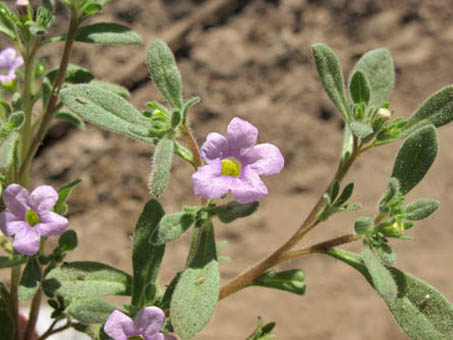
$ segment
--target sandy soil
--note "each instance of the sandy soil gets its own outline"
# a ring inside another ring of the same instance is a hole
[[[261,200],[260,211],[249,219],[226,225],[216,224],[217,239],[230,241],[224,251],[233,261],[221,264],[222,280],[228,280],[284,242],[297,227],[316,201],[333,174],[342,140],[341,122],[318,80],[310,49],[312,42],[325,42],[336,50],[345,72],[349,71],[360,55],[372,48],[387,47],[395,57],[396,85],[391,97],[391,105],[398,116],[408,117],[427,96],[452,81],[453,32],[452,17],[453,1],[443,0],[428,1],[314,0],[257,1],[234,1],[233,11],[194,27],[179,45],[176,53],[183,78],[185,97],[200,95],[204,101],[194,108],[191,116],[197,139],[202,142],[209,131],[224,132],[229,121],[236,116],[249,120],[260,129],[259,140],[277,144],[285,156],[286,166],[282,174],[265,179],[271,195]],[[133,227],[145,201],[150,198],[146,188],[152,150],[149,146],[91,127],[84,133],[58,123],[52,130],[33,168],[34,184],[49,183],[60,185],[77,178],[84,180],[70,200],[70,224],[79,234],[80,246],[70,260],[101,260],[130,272],[129,257]],[[275,330],[280,339],[329,340],[406,339],[381,300],[356,271],[329,258],[316,255],[288,264],[284,268],[301,268],[306,272],[307,292],[302,298],[283,292],[260,289],[245,290],[219,303],[218,311],[208,326],[196,339],[244,339],[255,327],[257,315],[277,323]],[[449,146],[453,144],[453,127],[440,129],[440,154],[425,182],[411,193],[410,198],[431,197],[441,200],[441,207],[435,215],[417,225],[410,233],[415,238],[413,242],[392,241],[399,254],[397,266],[429,282],[453,301],[452,271],[453,235],[450,207],[453,203],[451,170],[453,159]],[[390,145],[373,150],[357,161],[346,181],[354,181],[357,188],[352,200],[364,203],[363,211],[337,216],[317,229],[304,241],[304,245],[350,232],[356,215],[375,214],[375,207],[385,188],[398,146]],[[131,102],[143,110],[145,101],[162,99],[146,74],[131,71],[143,62],[147,46],[119,48],[77,45],[73,60],[93,70],[97,77],[106,80],[120,80],[129,85],[133,94]],[[133,27],[142,34],[147,44],[154,38],[165,36],[174,25],[196,13],[196,9],[209,1],[113,0],[99,20],[118,20]],[[174,165],[169,190],[161,200],[167,212],[179,211],[183,205],[197,202],[191,191],[189,167],[177,159]],[[183,265],[189,240],[185,237],[168,248],[161,281],[165,285]],[[46,55],[52,61],[58,48]],[[353,245],[346,249],[359,249]]]

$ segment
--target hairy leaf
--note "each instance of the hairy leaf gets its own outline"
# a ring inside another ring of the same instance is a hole
[[[170,214],[164,216],[159,223],[157,233],[157,237],[156,239],[157,243],[162,244],[173,241],[177,240],[193,223],[195,219],[193,214],[188,212],[179,212]]]
[[[112,312],[118,308],[110,303],[100,298],[96,297],[92,297],[88,298],[77,299],[70,303],[68,307],[65,309],[64,313],[68,316],[77,320],[85,324],[103,324],[108,318]]]
[[[25,268],[21,278],[18,290],[18,295],[20,300],[24,302],[27,301],[33,297],[37,291],[40,285],[41,279],[42,277],[41,268],[36,257],[30,257]]]
[[[362,103],[368,104],[370,97],[371,90],[370,87],[369,82],[363,72],[357,69],[352,75],[349,85],[349,89],[351,98],[355,103],[359,103],[364,102]]]
[[[409,220],[420,220],[425,218],[432,214],[435,210],[436,211],[440,204],[440,202],[432,199],[423,198],[415,201],[411,203],[407,206],[405,211],[406,213],[406,218]]]
[[[77,179],[65,185],[58,190],[58,199],[53,209],[56,213],[62,215],[66,215],[68,208],[67,201],[72,191],[81,181],[80,179]]]
[[[101,44],[112,45],[120,44],[121,45],[132,45],[143,44],[143,41],[137,33],[128,27],[115,23],[102,22],[80,27],[77,31],[75,37],[75,41],[81,42]]]
[[[238,203],[237,201],[232,201],[227,204],[215,207],[213,211],[219,218],[223,223],[230,223],[239,218],[247,217],[251,215],[256,212],[259,206],[259,202],[257,201],[245,204]]]
[[[171,169],[175,144],[172,137],[167,135],[160,140],[155,149],[152,161],[152,167],[148,185],[150,193],[153,197],[159,198],[164,192],[167,186],[169,175]]]

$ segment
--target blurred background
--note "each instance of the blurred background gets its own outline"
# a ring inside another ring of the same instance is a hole
[[[420,1],[322,0],[226,0],[112,0],[101,15],[90,21],[116,21],[131,26],[142,35],[145,45],[130,47],[76,45],[72,61],[93,71],[98,78],[119,83],[128,87],[132,94],[130,100],[140,111],[148,100],[163,100],[147,73],[144,60],[149,43],[155,38],[165,39],[173,49],[182,74],[185,99],[198,94],[203,101],[194,107],[190,117],[200,145],[211,130],[224,134],[228,122],[237,115],[259,127],[259,141],[276,144],[284,154],[286,165],[282,173],[265,179],[271,195],[262,199],[259,211],[250,218],[226,225],[216,224],[217,239],[229,241],[222,254],[231,257],[231,262],[221,262],[222,280],[227,281],[284,242],[303,220],[333,176],[342,142],[342,122],[323,90],[311,54],[311,45],[316,42],[325,42],[336,51],[346,76],[365,51],[380,47],[389,48],[394,58],[396,73],[395,88],[389,99],[396,117],[409,117],[424,99],[453,80],[453,0]],[[70,226],[78,231],[80,246],[68,260],[100,260],[130,272],[131,235],[144,203],[148,200],[147,183],[152,153],[150,146],[89,126],[84,133],[64,123],[57,123],[52,128],[33,166],[33,186],[48,183],[58,186],[78,178],[83,180],[70,199]],[[220,302],[213,320],[197,339],[245,339],[255,328],[258,314],[267,322],[275,321],[278,338],[312,340],[406,339],[384,304],[359,273],[341,263],[321,255],[313,255],[288,264],[283,268],[302,268],[306,274],[307,291],[305,297],[261,288],[246,289]],[[439,199],[442,204],[436,213],[409,231],[414,241],[391,241],[398,253],[397,266],[427,281],[453,301],[453,227],[452,223],[453,185],[453,125],[440,128],[440,153],[425,181],[412,191],[408,200],[424,197]],[[300,246],[352,232],[354,219],[360,215],[375,215],[377,202],[386,188],[398,145],[382,146],[363,154],[343,183],[354,181],[356,189],[351,201],[364,203],[364,210],[336,216],[313,231]],[[192,193],[190,178],[193,169],[176,159],[168,190],[161,200],[167,212],[180,211],[184,204],[198,204]],[[190,240],[187,236],[168,246],[161,276],[162,285],[168,284],[175,273],[182,269]],[[57,45],[52,49],[41,53],[54,66],[63,46]],[[65,12],[61,10],[55,32],[66,30]],[[346,249],[357,250],[359,245],[349,245]]]

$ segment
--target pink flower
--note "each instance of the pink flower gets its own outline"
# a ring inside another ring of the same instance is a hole
[[[110,315],[104,326],[104,332],[114,340],[144,339],[145,340],[176,340],[176,338],[169,334],[164,334],[159,332],[165,320],[165,314],[160,308],[152,306],[153,307],[145,307],[141,309],[134,320],[120,311],[116,310]]]
[[[15,49],[11,48],[6,48],[0,52],[0,83],[8,83],[14,80],[16,77],[15,70],[19,67],[24,63],[23,59],[20,55],[16,57],[16,53]]]
[[[274,145],[268,143],[255,145],[259,134],[257,128],[248,122],[239,118],[234,118],[229,124],[227,130],[227,138],[217,133],[210,133],[201,149],[201,155],[208,165],[202,167],[192,175],[192,182],[195,195],[208,199],[214,199],[222,196],[231,190],[234,197],[238,202],[243,204],[255,201],[259,198],[268,194],[267,188],[260,178],[260,175],[270,175],[279,173],[284,165],[284,159],[279,149]]]
[[[58,199],[58,193],[51,186],[45,185],[38,186],[30,194],[25,188],[18,184],[11,184],[3,191],[3,200],[7,209],[0,213],[0,230],[7,236],[15,236],[12,244],[14,249],[19,252],[26,255],[33,255],[38,252],[40,245],[40,240],[41,236],[51,236],[61,234],[67,226],[68,222],[66,218],[51,211]]]

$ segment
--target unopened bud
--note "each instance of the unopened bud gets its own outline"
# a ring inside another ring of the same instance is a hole
[[[16,0],[16,6],[29,6],[29,1],[27,0]]]
[[[30,4],[28,0],[16,0],[17,12],[18,10],[19,15],[23,17],[27,17],[29,13],[29,8]]]
[[[379,116],[385,119],[387,119],[391,118],[392,113],[391,112],[391,111],[385,108],[380,108],[377,113],[378,115]]]

